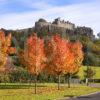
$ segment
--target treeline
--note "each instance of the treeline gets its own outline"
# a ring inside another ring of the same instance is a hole
[[[75,31],[67,30],[67,33],[63,34],[65,33],[63,33],[59,35],[64,36],[62,37],[71,40],[69,41],[74,41],[78,40],[82,43],[83,47],[84,54],[85,54],[84,56],[83,65],[98,66],[100,66],[100,38],[96,39],[98,38],[94,38],[87,32],[91,32],[91,30],[84,28],[86,27],[81,28],[83,27],[79,28],[78,27]],[[12,35],[12,36],[14,39],[12,41],[12,46],[15,46],[15,44],[14,40],[15,38],[18,44],[16,47],[19,48],[24,48],[24,44],[28,36],[29,36],[35,32],[37,32],[34,28],[30,28],[28,29],[17,31],[13,31],[11,30],[7,31],[3,29],[3,30],[7,35],[10,31]],[[39,38],[43,37],[55,35],[55,33],[50,33],[46,31],[41,29],[41,33],[40,31],[37,33],[38,37],[41,37]],[[56,33],[56,34],[60,34],[58,33],[60,32]]]
[[[91,38],[84,35],[66,35],[62,36],[60,33],[59,35],[66,40],[66,39],[70,41],[72,42],[70,43],[75,43],[76,40],[80,41],[83,45],[84,57],[85,57],[83,61],[84,66],[85,65],[89,65],[87,66],[91,65],[100,66],[100,61],[99,63],[100,55],[100,40],[98,39],[92,40]],[[24,66],[25,68],[25,62],[24,64],[19,60],[19,56],[15,54],[9,53],[9,54],[12,59],[12,61],[15,66],[14,65],[15,69],[15,70],[9,72],[5,72],[5,73],[0,72],[0,81],[3,82],[28,82],[30,83],[35,81],[35,74],[34,76],[31,72],[30,74],[27,69],[23,68]],[[28,32],[26,31],[27,32],[21,31],[23,32],[10,31],[12,35],[11,45],[12,47],[16,47],[17,50],[20,51],[18,50],[23,50],[26,43],[27,39],[28,38],[33,34],[32,31],[33,30],[28,30]],[[51,75],[44,72],[42,74],[42,72],[37,76],[37,80],[40,82],[58,82],[58,77],[54,75]],[[69,74],[60,75],[63,77],[60,78],[61,82],[66,82],[65,80],[69,78],[70,77],[76,77],[79,78],[76,74],[77,72],[77,70],[75,74],[75,72],[70,74],[70,76],[69,75]],[[37,34],[40,39],[43,38],[44,40],[48,38],[52,38],[52,36],[56,34],[57,35],[56,33],[51,35],[51,34],[48,33],[47,35],[41,35]],[[61,45],[59,41],[58,47],[59,46]],[[7,36],[8,33],[9,32],[5,32]],[[19,55],[21,56],[20,58],[24,55]],[[59,40],[60,37],[57,39]],[[52,44],[51,49],[53,46]],[[30,53],[30,48],[29,51]]]
[[[82,33],[83,34],[76,33],[78,34],[68,34],[70,33],[74,33],[70,31],[67,32],[69,32],[67,35],[67,33],[63,35],[63,34],[61,34],[59,35],[63,36],[63,38],[69,39],[71,41],[75,41],[79,40],[82,44],[83,45],[83,49],[85,56],[84,55],[83,65],[98,66],[100,66],[100,51],[99,53],[100,49],[100,39],[94,38],[91,37],[87,35]],[[26,42],[26,37],[29,36],[34,33],[34,31],[30,29],[30,30],[20,32],[12,31],[12,35],[17,41],[20,48],[23,48],[24,46],[25,40]],[[55,35],[55,33],[53,33],[53,34],[42,32],[43,33],[38,33],[38,35],[40,38],[43,37]],[[14,43],[12,40],[12,45],[14,45]],[[56,33],[56,34],[60,34],[58,33]]]

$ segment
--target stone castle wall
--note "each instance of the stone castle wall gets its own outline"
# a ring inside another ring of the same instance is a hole
[[[38,28],[39,29],[46,26],[47,27],[51,30],[55,28],[58,28],[56,29],[61,28],[72,30],[74,30],[75,26],[75,25],[69,22],[62,21],[59,19],[54,19],[56,20],[52,23],[44,21],[39,21],[35,23],[35,28],[37,29]]]
[[[77,34],[85,35],[89,37],[93,37],[94,39],[93,30],[91,28],[87,27],[75,27],[75,24],[72,23],[68,21],[67,22],[63,20],[62,21],[58,18],[56,19],[51,23],[52,22],[47,22],[47,21],[43,19],[38,19],[40,20],[35,23],[35,31],[41,33],[58,33],[62,34],[65,33],[70,35]]]

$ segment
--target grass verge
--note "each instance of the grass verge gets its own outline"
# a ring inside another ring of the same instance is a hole
[[[49,84],[45,83],[47,84],[42,84],[38,85],[37,94],[34,94],[34,87],[32,87],[33,85],[30,86],[26,84],[26,86],[24,83],[24,87],[28,87],[27,88],[18,88],[17,90],[17,88],[0,89],[0,100],[56,100],[60,98],[69,97],[78,96],[87,94],[95,92],[100,91],[100,88],[86,87],[88,86],[75,85],[70,88],[66,88],[68,87],[64,85],[62,85],[61,90],[57,90],[57,88],[56,84]],[[14,84],[9,84],[6,86],[11,87],[9,86],[14,86]],[[15,87],[18,86],[17,84],[15,84]],[[4,88],[5,85],[2,84]],[[22,85],[19,85],[21,87],[22,87]]]

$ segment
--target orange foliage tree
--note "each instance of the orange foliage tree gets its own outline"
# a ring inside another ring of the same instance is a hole
[[[35,92],[36,94],[36,89],[37,85],[36,87],[37,83],[36,85],[37,81],[37,77],[45,67],[44,61],[45,61],[44,45],[44,40],[39,38],[38,38],[36,34],[33,35],[35,36],[30,36],[27,40],[25,50],[24,48],[24,52],[22,49],[19,53],[19,57],[22,64],[27,67],[28,71],[32,74],[35,75]]]
[[[69,54],[68,51],[69,53],[69,49],[67,45],[66,47],[66,45],[68,41],[64,39],[61,38],[60,35],[56,35],[54,36],[49,40],[47,41],[46,48],[45,53],[46,51],[47,62],[46,60],[47,65],[46,70],[50,73],[58,76],[58,91],[60,88],[60,76],[65,73],[65,68],[68,62],[66,61],[68,60],[66,60]]]
[[[47,65],[46,69],[49,73],[58,75],[58,89],[60,89],[60,75],[65,74],[70,74],[68,75],[76,73],[78,71],[83,59],[83,57],[82,46],[80,42],[78,42],[72,43],[67,40],[63,39],[58,35],[56,35],[54,36],[49,40],[47,40],[46,48],[45,50],[47,59],[46,63],[47,61]]]
[[[25,49],[20,51],[19,53],[19,57],[22,64],[27,67],[27,68],[29,72],[37,77],[40,73],[45,70],[49,73],[58,76],[58,89],[60,89],[60,76],[63,74],[73,74],[77,72],[79,72],[78,71],[83,59],[82,44],[78,41],[74,43],[72,43],[69,41],[65,39],[63,39],[58,35],[53,36],[45,41],[45,47],[44,44],[44,40],[37,37],[36,33],[35,35],[28,38],[26,43],[26,47]],[[37,78],[35,80],[35,94],[36,92],[36,84]]]
[[[73,43],[69,42],[67,46],[68,46],[69,50],[69,57],[67,57],[67,62],[68,62],[65,68],[65,72],[68,76],[68,87],[70,87],[70,82],[69,84],[70,80],[69,82],[70,75],[78,72],[83,60],[83,55],[84,57],[82,49],[82,44],[78,41],[77,41]]]
[[[0,31],[0,69],[3,70],[4,70],[4,66],[7,60],[8,54],[10,53],[9,48],[10,50],[11,40],[11,34],[7,34],[9,35],[7,36],[6,37],[3,31]]]
[[[16,51],[17,50],[13,47],[11,47],[11,33],[6,36],[5,37],[5,33],[2,31],[0,31],[0,72],[4,74],[5,75],[10,72],[12,71],[12,62],[8,62],[10,58],[9,59],[9,54],[14,54]],[[5,83],[6,85],[6,81],[5,79]]]

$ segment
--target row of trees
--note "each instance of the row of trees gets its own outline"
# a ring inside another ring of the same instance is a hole
[[[60,35],[57,35],[53,36],[50,38],[47,37],[45,40],[43,39],[38,38],[36,34],[33,35],[35,36],[31,36],[27,39],[24,50],[20,50],[18,53],[19,58],[22,65],[26,67],[29,72],[30,73],[34,75],[35,75],[35,92],[36,94],[36,89],[37,77],[40,73],[44,71],[52,75],[58,76],[58,89],[60,89],[60,76],[66,74],[68,74],[70,77],[70,74],[73,74],[79,71],[79,67],[80,67],[83,60],[82,44],[78,41],[74,43],[71,42],[67,40],[60,37]]]
[[[16,39],[14,40],[16,40],[18,45],[20,48],[24,48],[24,42],[26,42],[26,40],[27,36],[33,35],[31,34],[35,32],[39,33],[37,35],[40,37],[44,37],[48,35],[48,33],[50,34],[49,35],[59,34],[59,32],[61,36],[62,34],[64,38],[69,38],[70,41],[75,41],[73,40],[77,41],[76,40],[82,41],[81,42],[83,46],[84,56],[83,65],[87,66],[87,57],[88,59],[88,65],[91,66],[100,66],[100,51],[99,53],[100,49],[100,39],[98,38],[93,38],[91,33],[91,35],[88,34],[92,32],[90,28],[90,30],[83,27],[83,28],[81,31],[79,27],[79,29],[74,31],[69,31],[71,30],[64,32],[63,32],[58,31],[57,33],[55,29],[54,32],[51,33],[49,32],[46,32],[46,30],[41,30],[41,29],[38,31],[33,29],[35,28],[31,28],[23,30],[15,31],[2,29],[0,29],[4,31],[6,35],[10,32],[12,33],[12,37]],[[15,43],[12,39],[12,46],[16,44]]]
[[[60,35],[56,35],[51,37],[46,37],[46,39],[42,39],[38,38],[36,34],[30,36],[27,40],[25,44],[24,49],[18,50],[17,55],[19,58],[20,62],[29,72],[35,76],[35,92],[36,94],[37,80],[37,76],[42,72],[46,72],[52,75],[58,76],[58,89],[60,89],[60,76],[66,74],[70,76],[70,75],[75,73],[79,71],[79,67],[80,67],[83,60],[82,44],[78,41],[77,41],[73,43],[67,40],[60,37]],[[10,53],[14,53],[15,51],[15,49],[10,47],[11,43],[11,34],[10,34],[7,36],[5,36],[3,32],[0,32],[0,53],[1,57],[0,62],[0,70],[5,69],[5,67],[4,67],[7,61],[8,54]]]

